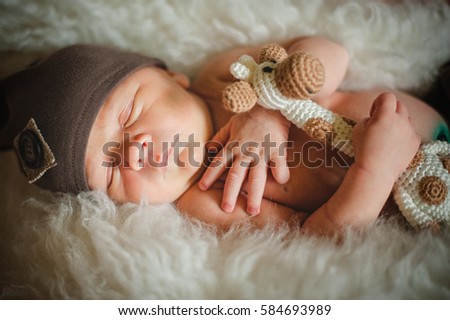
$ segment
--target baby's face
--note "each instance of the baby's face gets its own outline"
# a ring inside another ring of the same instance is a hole
[[[142,199],[151,203],[159,203],[172,202],[182,195],[197,177],[203,165],[204,145],[212,133],[211,119],[205,103],[195,95],[186,90],[189,84],[188,80],[185,76],[160,69],[149,67],[134,72],[117,87],[112,92],[102,107],[94,123],[88,142],[86,154],[86,171],[89,187],[93,190],[101,190],[107,192],[111,198],[121,202],[138,202]]]

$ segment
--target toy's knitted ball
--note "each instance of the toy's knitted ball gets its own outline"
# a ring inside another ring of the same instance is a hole
[[[277,67],[275,75],[275,79],[277,87],[282,94],[287,97],[297,99],[308,99],[318,92],[323,85],[325,78],[325,71],[323,66],[320,61],[311,55],[304,52],[296,52],[280,63]]]
[[[229,111],[236,113],[240,113],[245,112],[251,109],[255,105],[257,101],[257,97],[255,92],[249,83],[244,81],[240,81],[226,87],[223,92],[222,101],[224,108]]]
[[[278,62],[280,62],[288,58],[288,55],[286,51],[282,46],[276,44],[273,44],[265,46],[261,49],[258,59],[258,63],[260,64],[267,61]]]

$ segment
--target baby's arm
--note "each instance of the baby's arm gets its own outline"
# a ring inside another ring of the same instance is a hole
[[[277,146],[286,142],[290,125],[278,111],[264,110],[257,106],[247,113],[236,115],[226,124],[212,140],[225,147],[219,152],[213,164],[219,163],[223,165],[211,165],[201,179],[199,185],[205,191],[220,177],[227,167],[231,168],[228,175],[226,184],[223,193],[222,208],[229,213],[233,210],[239,190],[246,177],[249,186],[248,201],[248,212],[254,214],[258,213],[267,175],[267,165],[268,161],[275,164],[271,170],[276,181],[280,183],[286,182],[289,176],[285,156],[275,153],[267,153],[265,148],[258,148],[251,153],[259,155],[259,161],[257,165],[251,162],[240,152],[233,154],[232,167],[225,158],[223,150],[227,149],[229,142],[254,142],[262,146],[261,142],[265,141],[265,137],[270,133],[271,141],[275,146],[272,150],[279,150]],[[315,97],[317,101],[327,98],[340,84],[345,74],[348,63],[348,55],[344,48],[326,39],[317,37],[295,39],[283,44],[289,54],[300,50],[312,54],[321,60],[327,75],[324,85]],[[237,60],[243,53],[252,55],[255,59],[262,47],[252,47],[235,49],[211,61],[199,75],[198,80],[194,83],[204,95],[221,89],[234,80],[229,71],[229,65]],[[224,117],[225,110],[213,110],[213,115]],[[208,89],[207,85],[198,85],[203,82],[216,87]],[[206,77],[215,77],[205,82]],[[269,131],[264,131],[264,122]]]
[[[281,46],[285,48],[288,54],[298,51],[303,51],[312,55],[318,59],[324,67],[326,76],[324,84],[319,92],[315,95],[314,100],[318,100],[326,98],[339,87],[347,71],[349,60],[349,55],[345,48],[325,38],[319,37],[300,37],[281,43]],[[215,99],[222,94],[224,88],[236,80],[230,72],[230,65],[238,60],[244,54],[252,57],[257,61],[258,55],[263,46],[248,46],[235,48],[218,55],[208,61],[203,67],[198,74],[192,85],[193,90],[204,97]],[[223,107],[218,110],[212,110],[215,112],[226,113]]]
[[[347,50],[338,44],[324,38],[316,37],[306,37],[292,42],[287,48],[288,55],[298,51],[302,51],[310,54],[320,61],[324,68],[325,74],[325,80],[323,85],[319,92],[314,95],[312,99],[320,104],[320,101],[327,98],[338,89],[344,78],[349,64],[349,56]]]
[[[303,227],[306,232],[324,235],[332,235],[347,226],[360,227],[368,225],[374,222],[378,216],[392,189],[394,182],[405,169],[417,151],[421,140],[413,128],[407,109],[397,99],[394,94],[386,93],[381,95],[374,101],[369,118],[362,121],[356,126],[353,132],[353,139],[355,151],[355,160],[346,175],[343,182],[334,195],[321,207],[308,218]]]
[[[276,203],[266,199],[262,199],[260,214],[255,216],[249,216],[246,211],[246,203],[247,199],[241,195],[238,196],[235,207],[232,214],[226,214],[220,206],[223,188],[221,181],[217,181],[211,188],[206,191],[200,190],[197,185],[194,185],[175,203],[180,212],[190,217],[195,218],[207,223],[214,224],[220,230],[224,231],[228,230],[231,226],[249,222],[254,226],[258,228],[262,228],[269,223],[277,225],[283,224],[287,224],[293,227],[299,227],[305,220],[308,214],[297,212],[291,208]]]

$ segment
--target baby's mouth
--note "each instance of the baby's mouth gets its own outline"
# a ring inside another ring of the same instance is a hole
[[[177,148],[178,144],[176,140],[167,147],[169,148],[165,148],[165,149],[160,157],[161,157],[161,166],[164,171],[166,170],[169,165],[169,160],[170,162],[174,162],[177,160],[172,157],[172,156],[174,153],[174,149]]]
[[[170,156],[173,151],[173,148],[169,147],[167,151],[166,149],[163,153],[162,158],[163,156],[162,166],[164,169],[168,167],[169,159]]]

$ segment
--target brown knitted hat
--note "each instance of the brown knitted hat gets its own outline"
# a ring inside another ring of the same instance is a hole
[[[62,49],[40,62],[3,80],[0,84],[0,150],[15,146],[22,168],[30,183],[37,182],[41,187],[55,191],[67,192],[75,194],[89,189],[85,173],[85,156],[88,138],[95,119],[100,109],[110,92],[131,73],[141,67],[149,66],[166,67],[162,61],[137,54],[110,48],[88,45],[76,45]]]

